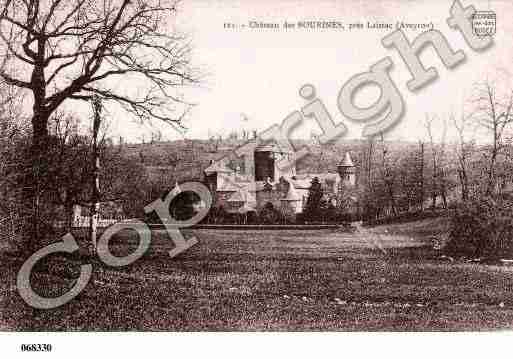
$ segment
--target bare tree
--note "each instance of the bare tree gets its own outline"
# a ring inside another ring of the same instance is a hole
[[[64,209],[65,226],[66,230],[70,230],[72,226],[72,220],[73,206],[80,203],[86,203],[89,199],[89,189],[85,180],[91,176],[92,170],[89,159],[90,155],[91,139],[86,136],[79,134],[78,127],[79,120],[74,116],[65,114],[61,112],[57,112],[50,120],[49,127],[48,155],[50,166],[48,166],[46,180],[43,186],[45,191],[49,192],[49,196],[55,205]]]
[[[463,110],[458,119],[454,114],[450,114],[450,119],[457,132],[458,140],[457,150],[458,166],[457,172],[461,190],[461,198],[464,202],[469,199],[470,189],[470,176],[471,176],[469,167],[471,158],[474,151],[474,144],[472,140],[467,137],[470,124],[469,117],[464,115]]]
[[[162,142],[163,138],[163,136],[162,131],[157,129],[157,130],[151,132],[151,139],[150,143],[158,143]]]
[[[23,215],[23,202],[21,201],[20,190],[18,184],[21,180],[20,176],[23,174],[22,169],[23,150],[27,129],[24,125],[22,110],[23,97],[19,90],[4,83],[0,83],[0,238],[3,240],[9,240],[9,244],[19,245],[18,238],[23,223],[21,219]]]
[[[362,149],[362,155],[364,170],[364,180],[365,186],[363,210],[364,214],[367,219],[372,219],[375,214],[377,206],[376,201],[374,194],[373,162],[375,146],[375,140],[372,136],[367,139],[366,145]]]
[[[491,144],[488,151],[485,152],[485,158],[487,163],[486,176],[485,194],[490,195],[494,191],[496,183],[496,166],[498,158],[504,148],[504,138],[505,132],[509,124],[513,123],[513,91],[509,90],[503,95],[499,90],[497,84],[489,80],[475,86],[475,95],[472,99],[474,110],[470,117],[480,126],[484,128],[487,132],[491,134]]]
[[[447,170],[445,162],[446,137],[447,133],[447,122],[444,120],[441,121],[442,129],[441,134],[437,141],[435,137],[433,125],[440,120],[437,116],[425,114],[424,126],[426,130],[431,150],[431,162],[432,166],[431,171],[431,192],[432,208],[434,209],[436,206],[437,197],[441,195],[444,208],[447,208],[447,193],[446,178]]]
[[[385,134],[381,133],[381,145],[382,149],[381,164],[381,176],[385,189],[387,197],[389,209],[391,210],[393,216],[397,216],[398,214],[394,190],[395,174],[392,168],[389,163],[389,150],[387,145],[385,141],[384,135]]]
[[[425,189],[424,179],[425,157],[425,145],[423,141],[419,140],[419,154],[418,159],[419,161],[417,178],[418,176],[418,184],[419,188],[418,201],[420,211],[423,211],[424,207],[424,200],[425,194],[424,187]]]
[[[401,211],[407,211],[407,212],[423,210],[424,194],[424,142],[419,140],[418,143],[418,150],[413,144],[407,148],[394,155],[395,159],[395,163],[394,170],[397,174],[398,180],[395,186],[398,205]]]
[[[190,45],[183,36],[178,35],[169,26],[176,11],[175,0],[108,0],[104,1],[78,0],[0,0],[0,77],[9,84],[24,89],[30,93],[32,98],[32,146],[31,175],[26,187],[34,208],[35,228],[37,234],[37,219],[39,180],[44,174],[46,165],[45,142],[48,135],[48,122],[53,113],[65,103],[73,100],[88,101],[94,96],[99,96],[104,104],[115,103],[142,120],[158,119],[179,127],[187,110],[187,104],[177,92],[177,88],[198,82],[198,75],[190,66]]]
[[[74,205],[89,206],[93,203],[114,201],[123,204],[126,214],[133,215],[139,215],[147,199],[144,192],[147,178],[142,165],[136,163],[125,157],[123,151],[118,147],[113,145],[107,136],[108,126],[103,121],[97,134],[96,147],[94,130],[82,133],[79,128],[79,119],[75,116],[59,112],[49,120],[49,162],[48,175],[44,184],[46,192],[46,207],[53,207],[54,212],[60,212],[61,207],[64,211],[65,227],[68,231],[72,228],[73,209]],[[95,180],[94,173],[99,170],[100,188],[91,185]],[[92,161],[95,151],[100,159],[101,166],[97,168],[97,161]],[[50,220],[55,221],[55,216],[51,216]]]

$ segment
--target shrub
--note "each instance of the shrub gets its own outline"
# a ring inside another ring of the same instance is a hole
[[[322,220],[322,213],[321,213],[323,205],[323,192],[321,184],[318,178],[314,177],[311,182],[311,186],[310,186],[306,204],[304,211],[304,219],[309,218],[313,222]]]
[[[247,216],[247,224],[258,224],[258,217],[256,212],[254,211],[249,211],[246,216]]]
[[[229,218],[229,213],[227,213],[223,206],[215,206],[210,209],[210,210],[206,218],[205,217],[205,222],[211,224],[220,224],[227,223]]]
[[[260,210],[259,215],[259,222],[262,224],[277,224],[281,222],[282,218],[283,217],[281,212],[274,207],[272,203],[266,203],[264,207]]]
[[[513,201],[488,197],[474,199],[460,203],[456,207],[451,218],[451,229],[448,243],[446,247],[446,252],[453,256],[458,256],[493,259],[511,257],[513,254]]]

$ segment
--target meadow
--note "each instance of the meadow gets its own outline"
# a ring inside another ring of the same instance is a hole
[[[332,330],[363,331],[485,330],[513,328],[513,267],[484,265],[460,261],[444,262],[432,247],[429,235],[437,227],[436,220],[426,220],[416,223],[374,227],[370,233],[379,233],[380,249],[376,247],[375,239],[370,241],[364,236],[332,230],[278,230],[260,231],[214,230],[194,230],[188,233],[197,236],[199,243],[175,258],[170,258],[167,253],[173,246],[164,231],[153,231],[151,251],[129,266],[115,269],[85,256],[52,256],[33,276],[34,287],[43,294],[56,296],[65,292],[73,283],[81,263],[93,263],[93,277],[84,291],[70,303],[52,310],[30,310],[17,295],[14,281],[18,263],[10,257],[3,256],[4,280],[1,285],[0,330],[201,331],[309,331]],[[117,255],[127,254],[137,246],[137,238],[127,230],[112,241],[112,252]]]

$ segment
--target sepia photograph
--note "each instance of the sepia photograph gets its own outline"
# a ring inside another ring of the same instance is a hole
[[[283,348],[296,347],[295,356],[339,355],[326,348],[356,344],[361,351],[375,341],[373,356],[412,337],[412,346],[444,348],[437,340],[450,345],[458,332],[467,340],[457,345],[472,352],[478,335],[506,336],[513,327],[513,16],[512,0],[274,0],[0,0],[0,271],[0,357],[25,357],[28,352],[43,352],[65,357],[106,353],[133,357],[170,352],[159,349],[183,339],[184,348],[173,355],[213,356],[216,348],[237,341],[237,349],[256,357],[293,355]],[[282,351],[256,353],[280,346]]]

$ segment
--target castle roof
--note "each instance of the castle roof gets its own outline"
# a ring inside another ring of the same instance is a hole
[[[256,203],[254,204],[249,202],[245,202],[243,206],[238,209],[239,213],[245,213],[253,211],[256,211],[256,207],[255,209]]]
[[[220,160],[219,161],[215,161],[208,167],[203,171],[208,175],[215,173],[230,173],[234,172],[234,171],[227,167],[224,161]]]
[[[254,192],[263,190],[266,182],[260,181],[255,182],[251,181],[243,181],[227,180],[222,182],[222,186],[217,188],[217,191],[233,192],[241,190],[248,192]]]
[[[346,152],[344,159],[338,166],[341,167],[354,167],[354,164],[352,160],[349,152]]]
[[[263,144],[258,144],[255,148],[254,152],[265,152],[284,153],[293,153],[293,152],[281,147],[274,143],[261,143]]]
[[[246,202],[246,192],[245,194],[242,190],[238,190],[226,201],[231,202]]]
[[[306,189],[310,188],[311,184],[311,178],[307,178],[305,179],[292,179],[288,180],[292,187],[293,186],[295,188],[302,189]]]
[[[240,189],[233,193],[227,200],[227,202],[243,202],[245,207],[249,210],[253,210],[256,205],[256,198],[251,194],[244,188],[240,188]]]

